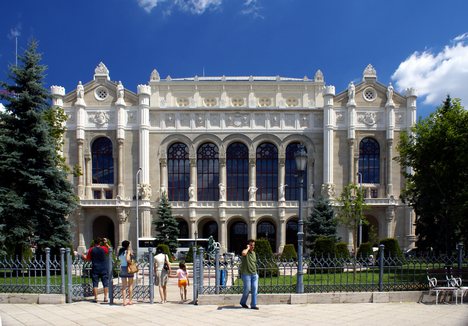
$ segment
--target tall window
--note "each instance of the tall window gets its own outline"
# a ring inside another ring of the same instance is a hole
[[[242,143],[237,142],[230,145],[227,149],[226,159],[227,175],[227,200],[232,201],[248,201],[249,174],[248,151],[247,146]]]
[[[113,152],[112,144],[111,140],[105,137],[100,137],[95,140],[92,145],[92,182],[100,184],[114,184],[114,175]]]
[[[257,189],[256,196],[256,200],[261,201],[274,201],[278,200],[278,151],[275,145],[268,143],[263,143],[258,146],[256,153],[256,185]]]
[[[285,200],[297,200],[299,197],[299,184],[297,176],[296,166],[295,155],[298,149],[299,143],[292,143],[287,146],[286,150],[285,173],[285,184],[287,185],[285,189]],[[307,173],[305,170],[303,178],[303,200],[307,200]]]
[[[197,181],[198,194],[197,201],[219,201],[219,154],[218,147],[212,143],[205,143],[198,148],[197,155]]]
[[[168,157],[168,197],[170,201],[188,201],[188,188],[190,184],[190,174],[189,153],[187,145],[179,142],[173,144],[169,147],[167,155]]]
[[[362,139],[359,146],[359,171],[362,175],[362,183],[380,183],[380,150],[378,142],[372,138],[367,137]]]

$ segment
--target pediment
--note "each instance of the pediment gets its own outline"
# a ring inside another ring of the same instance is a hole
[[[387,86],[378,82],[369,82],[363,81],[355,86],[355,101],[357,107],[366,107],[373,108],[380,107],[384,108],[387,103]],[[348,102],[348,93],[347,89],[336,95],[334,102],[334,107],[346,107]],[[406,98],[394,91],[393,96],[393,101],[395,105],[395,108],[404,107],[406,106]]]
[[[115,82],[103,79],[93,80],[83,85],[84,92],[83,99],[87,107],[106,107],[115,106],[118,99],[117,90],[118,82]],[[138,96],[133,92],[127,89],[124,89],[124,99],[126,106],[134,106],[138,105]],[[77,87],[65,95],[64,100],[64,106],[74,106],[78,98]]]

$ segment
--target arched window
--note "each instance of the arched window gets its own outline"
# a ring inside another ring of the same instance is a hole
[[[275,145],[268,143],[263,143],[258,146],[256,153],[256,185],[257,189],[256,196],[256,200],[261,201],[278,201],[278,151]]]
[[[297,152],[299,144],[295,142],[288,145],[286,149],[285,174],[285,184],[287,185],[285,189],[285,200],[298,200],[299,196],[299,184],[297,176],[296,168],[295,153]],[[307,200],[307,173],[305,170],[303,180],[303,200]]]
[[[242,143],[237,142],[229,145],[227,149],[226,158],[227,184],[227,200],[232,201],[248,201],[249,173],[248,150],[247,146]]]
[[[257,239],[263,238],[267,239],[270,244],[271,248],[273,252],[276,252],[276,230],[274,224],[268,221],[261,221],[257,226]]]
[[[378,142],[372,138],[367,137],[362,139],[359,146],[359,171],[362,175],[362,183],[373,183],[377,184],[380,183],[380,150]]]
[[[179,142],[173,144],[169,147],[167,155],[168,159],[168,199],[171,201],[188,201],[188,188],[190,184],[190,174],[189,153],[187,145]]]
[[[114,184],[114,175],[113,152],[112,144],[111,140],[105,137],[100,137],[95,140],[92,145],[92,182],[99,184]]]
[[[239,222],[235,222],[230,226],[229,237],[230,235],[229,244],[229,251],[237,254],[241,254],[242,250],[246,248],[248,238],[247,235],[247,229],[248,231],[247,225],[245,222],[237,221]]]
[[[203,225],[202,232],[202,238],[209,238],[211,235],[215,241],[218,241],[218,224],[214,221],[208,221]]]
[[[197,155],[197,186],[198,192],[197,201],[219,201],[219,154],[218,147],[212,143],[205,143],[198,148]]]
[[[188,224],[185,220],[181,219],[177,219],[179,232],[178,237],[183,239],[185,238],[189,238],[189,231]]]

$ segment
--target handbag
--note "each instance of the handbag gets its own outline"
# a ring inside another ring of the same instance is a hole
[[[133,274],[138,272],[139,270],[137,265],[135,261],[133,259],[127,263],[127,273],[129,274]]]
[[[165,260],[164,264],[163,269],[167,271],[169,270],[169,266],[167,262],[167,255],[165,255]]]

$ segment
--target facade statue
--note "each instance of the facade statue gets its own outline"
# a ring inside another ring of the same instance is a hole
[[[194,190],[195,192],[195,187],[193,185],[192,183],[188,189],[189,199],[190,201],[194,200],[194,194],[195,196]]]
[[[251,186],[250,186],[248,190],[249,194],[249,201],[255,201],[256,199],[256,192],[258,189],[257,187]]]
[[[279,201],[284,201],[285,199],[285,189],[287,185],[281,184],[279,187]]]
[[[117,86],[117,95],[119,100],[123,100],[124,98],[124,88],[120,80]]]
[[[220,183],[219,185],[220,197],[220,201],[225,201],[226,199],[226,188],[223,183]]]
[[[314,184],[310,184],[309,187],[308,196],[308,200],[313,200],[314,196],[315,189],[314,188]]]
[[[350,82],[348,86],[348,103],[355,103],[355,86],[353,82]]]
[[[84,88],[80,80],[77,86],[76,93],[77,91],[77,99],[84,99]]]
[[[394,88],[393,88],[392,84],[390,84],[387,89],[387,94],[386,92],[387,98],[387,104],[393,104],[393,100]]]

